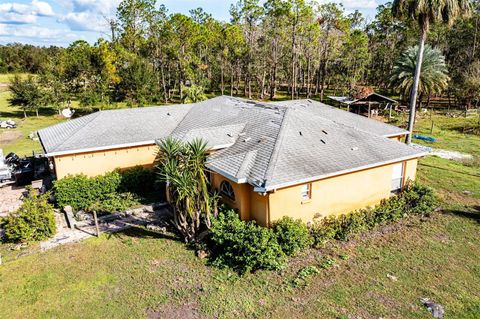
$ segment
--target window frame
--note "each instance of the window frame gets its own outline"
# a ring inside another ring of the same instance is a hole
[[[390,181],[390,193],[393,194],[397,194],[403,191],[404,185],[406,164],[405,161],[393,164],[392,169],[392,175]],[[398,166],[396,165],[401,165],[401,169],[400,173],[401,173],[400,177],[398,177],[394,176],[395,170],[395,166]],[[398,188],[393,188],[394,182],[395,181],[396,183],[400,182]]]
[[[307,201],[311,200],[312,196],[312,183],[305,183],[307,184],[303,184],[300,193],[302,201]],[[304,187],[307,187],[306,191],[305,191]]]
[[[219,189],[221,195],[232,201],[235,201],[235,191],[233,187],[230,182],[229,182],[225,180],[220,183],[220,185]]]

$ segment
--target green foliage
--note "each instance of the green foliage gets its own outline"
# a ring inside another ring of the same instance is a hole
[[[5,241],[10,242],[28,242],[44,240],[53,236],[56,232],[56,228],[54,210],[53,206],[48,203],[49,194],[37,195],[35,190],[30,189],[29,194],[24,200],[21,206],[16,212],[11,214],[4,219],[1,226],[5,231]]]
[[[142,166],[138,166],[125,170],[120,170],[119,172],[121,176],[121,181],[119,189],[122,192],[129,192],[141,195],[150,193],[155,190],[156,173],[152,170],[146,168]]]
[[[218,196],[209,192],[209,181],[207,177],[205,166],[207,151],[207,143],[199,138],[187,143],[169,137],[159,142],[159,151],[156,159],[159,181],[166,184],[166,194],[167,200],[173,207],[173,223],[186,242],[191,243],[198,243],[200,234],[211,226],[210,217],[217,215],[217,206]]]
[[[309,231],[305,223],[300,220],[294,220],[293,218],[285,216],[281,219],[275,222],[273,226],[273,230],[278,242],[282,249],[284,253],[288,256],[294,255],[310,246],[312,243],[312,239],[310,235]]]
[[[232,210],[222,213],[220,213],[218,217],[212,220],[211,235],[210,242],[212,253],[212,263],[219,267],[230,267],[241,273],[251,272],[259,269],[276,270],[283,268],[286,262],[286,257],[278,243],[275,235],[271,229],[259,226],[253,221],[241,221],[236,213]]]
[[[307,286],[308,282],[308,279],[321,272],[320,271],[316,266],[309,265],[299,270],[297,274],[293,280],[291,280],[290,284],[295,288],[303,287]]]
[[[24,112],[25,117],[26,115],[26,111],[36,111],[38,116],[38,110],[40,106],[44,105],[44,96],[43,91],[40,85],[36,79],[30,74],[26,79],[22,79],[19,75],[15,75],[11,81],[9,88],[11,92],[11,97],[9,100],[10,105],[16,107],[20,107]]]
[[[207,96],[205,95],[203,87],[196,85],[190,85],[192,86],[182,88],[185,95],[184,98],[184,103],[195,103],[206,100]]]
[[[422,215],[431,213],[435,208],[437,204],[436,196],[431,188],[416,184],[408,183],[402,193],[382,201],[378,206],[336,216],[334,215],[328,216],[315,222],[311,227],[310,231],[316,246],[321,246],[330,240],[335,239],[344,241],[349,239],[352,235],[375,227],[387,223],[397,221],[402,218],[411,215]]]
[[[100,209],[106,212],[109,208],[112,211],[119,211],[138,204],[138,198],[133,194],[141,196],[153,191],[156,176],[153,171],[140,166],[125,170],[118,170],[98,176],[92,177],[88,177],[84,175],[70,175],[54,182],[54,191],[58,206],[63,207],[69,205],[75,210],[90,210],[94,208]]]
[[[425,94],[431,94],[440,93],[447,88],[449,79],[448,70],[445,59],[440,50],[431,47],[427,45],[424,50],[419,83],[419,90]],[[392,85],[399,89],[406,97],[411,91],[413,86],[419,48],[418,45],[407,49],[396,62],[391,79]]]
[[[70,175],[54,182],[54,191],[58,206],[63,207],[69,205],[75,210],[87,210],[96,202],[105,200],[112,194],[117,192],[121,183],[121,175],[115,171],[101,176],[93,177],[88,177],[84,175]]]
[[[112,193],[105,195],[103,199],[92,204],[88,209],[90,211],[95,211],[99,213],[108,213],[121,212],[133,207],[140,205],[139,200],[134,194],[126,192],[127,193]]]

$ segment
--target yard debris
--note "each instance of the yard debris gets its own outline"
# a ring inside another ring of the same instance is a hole
[[[167,227],[163,227],[153,224],[149,224],[145,227],[149,230],[161,233],[165,233],[167,231],[166,228]]]
[[[395,282],[398,281],[398,277],[395,276],[389,273],[387,274],[387,278],[389,278],[391,280]]]
[[[199,259],[204,259],[208,257],[209,255],[209,253],[207,251],[203,250],[197,250],[196,253],[197,257],[201,258]]]
[[[468,190],[464,190],[463,193],[465,195],[470,195],[468,196],[475,194],[473,192]]]
[[[433,302],[428,298],[421,298],[420,300],[422,303],[427,309],[427,310],[431,312],[434,318],[443,318],[444,316],[444,309],[442,305]]]

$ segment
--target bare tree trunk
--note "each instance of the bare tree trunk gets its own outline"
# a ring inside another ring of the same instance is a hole
[[[409,134],[408,135],[406,141],[407,144],[411,144],[414,126],[416,111],[416,102],[418,91],[418,87],[420,78],[422,61],[423,61],[423,54],[426,37],[426,30],[423,26],[420,31],[419,48],[416,64],[416,68],[415,72],[414,81],[410,97],[410,107],[408,127]]]

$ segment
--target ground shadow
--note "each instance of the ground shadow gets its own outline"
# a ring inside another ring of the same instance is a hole
[[[456,170],[448,169],[444,167],[441,167],[433,165],[423,163],[419,163],[418,165],[427,167],[434,168],[445,171],[446,170],[450,172],[451,172],[468,176],[479,177],[480,177],[480,175],[476,174],[465,173],[465,172],[460,171]]]
[[[106,233],[108,239],[112,238],[116,238],[122,240],[122,237],[130,237],[148,239],[167,239],[176,241],[181,242],[181,240],[175,233],[172,229],[169,229],[165,232],[156,231],[148,229],[142,226],[134,226],[117,232],[111,233]]]
[[[468,207],[464,210],[454,209],[448,209],[444,211],[445,213],[454,215],[474,220],[480,223],[480,205]]]

